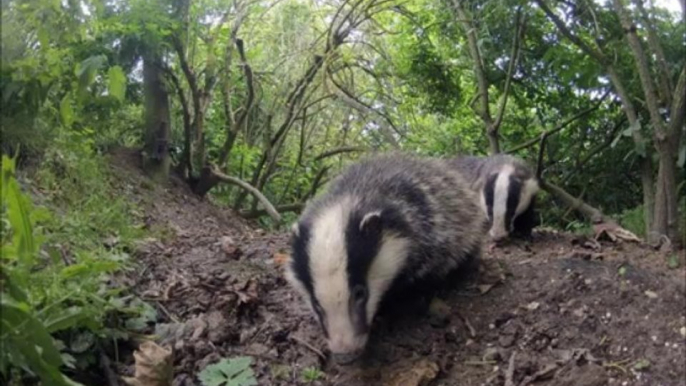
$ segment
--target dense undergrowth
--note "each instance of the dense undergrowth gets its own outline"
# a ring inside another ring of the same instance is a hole
[[[47,150],[39,166],[28,172],[17,173],[14,159],[2,156],[2,324],[0,371],[3,384],[22,383],[38,377],[44,385],[71,384],[62,374],[87,374],[98,362],[99,353],[115,349],[117,339],[124,339],[145,325],[146,321],[155,317],[154,310],[113,282],[113,273],[130,268],[130,253],[136,240],[144,236],[145,230],[136,225],[135,208],[126,199],[118,197],[110,182],[112,178],[103,157],[93,152],[90,144],[71,139]]]

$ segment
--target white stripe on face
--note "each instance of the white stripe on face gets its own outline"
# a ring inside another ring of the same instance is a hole
[[[313,281],[314,295],[325,313],[325,322],[329,337],[328,342],[330,350],[334,353],[349,353],[361,350],[366,343],[366,336],[360,336],[356,334],[350,316],[349,307],[350,291],[348,282],[347,263],[347,255],[345,233],[349,219],[350,212],[353,207],[353,201],[349,198],[345,198],[330,207],[324,209],[314,220],[311,227],[312,231],[308,251],[310,258],[310,268]]]
[[[367,318],[367,322],[371,324],[380,302],[383,296],[399,273],[404,266],[408,256],[409,240],[391,236],[387,236],[382,239],[382,245],[377,255],[371,265],[367,276],[369,297],[366,309]]]
[[[507,236],[509,232],[509,226],[506,222],[506,214],[507,208],[508,192],[510,181],[510,177],[514,171],[513,165],[505,165],[500,171],[496,180],[494,189],[493,210],[493,220],[490,232],[489,231],[491,237],[496,240],[501,239]]]

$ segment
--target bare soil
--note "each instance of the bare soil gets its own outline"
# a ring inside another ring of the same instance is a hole
[[[254,357],[253,368],[260,385],[472,385],[512,386],[521,385],[599,386],[604,385],[686,386],[686,256],[678,251],[679,268],[668,267],[668,254],[639,243],[600,241],[543,229],[535,232],[532,242],[515,242],[484,253],[480,268],[456,288],[433,300],[428,313],[382,316],[376,322],[365,363],[344,367],[332,365],[315,319],[282,278],[280,263],[288,252],[286,234],[265,232],[226,209],[195,197],[180,180],[160,188],[142,176],[131,153],[115,155],[114,167],[122,182],[122,193],[141,203],[148,226],[158,230],[159,238],[145,240],[136,252],[138,267],[127,279],[133,291],[156,308],[160,319],[150,329],[160,343],[174,348],[174,386],[200,385],[197,375],[204,367],[226,357],[248,355]],[[131,347],[122,349],[127,363],[118,367],[119,375],[132,376],[133,360]],[[306,383],[302,370],[313,367],[323,371],[321,379]]]

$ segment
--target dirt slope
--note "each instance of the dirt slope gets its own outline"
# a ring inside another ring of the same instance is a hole
[[[330,363],[314,319],[279,274],[279,253],[287,252],[287,235],[265,233],[228,211],[196,199],[179,180],[161,189],[140,176],[133,156],[118,156],[113,168],[122,176],[123,193],[142,203],[149,226],[163,230],[159,238],[145,241],[136,254],[140,266],[129,279],[134,291],[157,308],[160,319],[151,329],[163,343],[174,347],[174,385],[198,385],[197,372],[222,358],[248,354],[256,359],[253,367],[260,385],[303,385],[302,371],[309,367],[321,368],[325,376],[310,384],[325,385],[536,385],[586,386],[605,385],[686,385],[686,273],[683,251],[679,257],[681,269],[668,269],[666,257],[649,247],[631,243],[589,242],[566,234],[538,231],[532,243],[511,244],[485,254],[480,273],[432,304],[431,311],[424,315],[407,315],[377,320],[366,364],[341,368]],[[120,375],[132,375],[132,365],[121,366]]]

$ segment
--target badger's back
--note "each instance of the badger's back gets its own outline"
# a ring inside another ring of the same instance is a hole
[[[355,217],[355,212],[363,213],[380,208],[387,208],[392,215],[384,220],[392,233],[409,240],[410,251],[401,275],[410,280],[428,278],[442,278],[471,257],[480,253],[486,219],[478,204],[478,199],[460,173],[439,161],[395,153],[368,158],[351,166],[330,183],[326,194],[309,204],[302,217],[306,220],[315,216],[323,209],[343,200],[353,201],[351,215]]]

